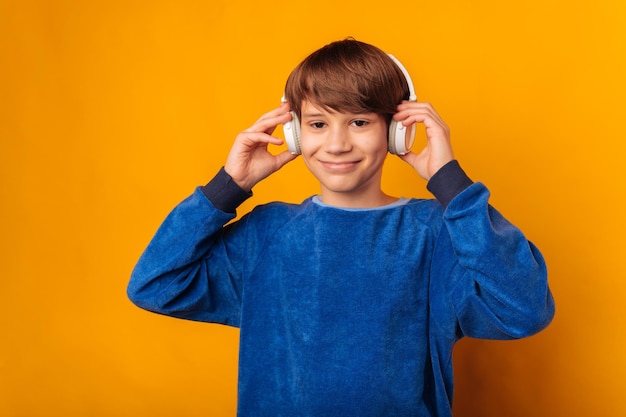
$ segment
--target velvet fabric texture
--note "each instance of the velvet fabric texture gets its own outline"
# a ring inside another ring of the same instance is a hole
[[[517,229],[488,204],[489,192],[481,183],[474,183],[452,198],[445,210],[437,200],[410,199],[406,204],[377,209],[347,210],[319,205],[309,198],[299,205],[276,203],[260,206],[236,222],[225,226],[235,215],[216,208],[199,188],[170,213],[138,262],[128,287],[129,298],[141,308],[175,317],[240,327],[240,347],[238,416],[242,417],[407,416],[450,416],[453,390],[452,348],[464,336],[493,339],[513,339],[532,335],[547,326],[554,315],[554,303],[547,283],[546,266],[537,248]]]

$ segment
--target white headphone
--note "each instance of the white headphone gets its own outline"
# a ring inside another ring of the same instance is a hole
[[[388,138],[388,149],[391,154],[402,155],[406,154],[411,148],[413,144],[416,130],[414,124],[407,128],[400,122],[391,119],[389,127]],[[300,141],[301,137],[300,132],[300,122],[295,112],[290,112],[292,115],[292,120],[283,124],[283,131],[288,150],[293,154],[301,154]],[[408,84],[410,96],[409,101],[415,102],[417,99],[411,79],[405,67],[393,55],[389,54],[389,56],[401,70]],[[280,101],[285,101],[284,95]]]

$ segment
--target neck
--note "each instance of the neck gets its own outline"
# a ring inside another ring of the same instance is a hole
[[[381,191],[381,192],[374,196],[364,195],[355,195],[351,193],[330,193],[322,191],[321,196],[321,201],[325,204],[332,206],[344,208],[375,208],[391,204],[397,201],[398,198],[386,194]]]

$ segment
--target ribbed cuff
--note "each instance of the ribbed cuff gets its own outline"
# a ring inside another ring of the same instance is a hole
[[[460,166],[457,160],[453,160],[442,167],[431,177],[427,185],[427,189],[433,194],[444,208],[445,209],[452,199],[468,187],[474,183],[466,174]]]
[[[239,187],[233,180],[231,176],[222,167],[213,179],[206,185],[201,187],[201,190],[216,208],[222,211],[230,213],[234,213],[237,207],[247,199],[252,196],[252,192],[247,192]]]

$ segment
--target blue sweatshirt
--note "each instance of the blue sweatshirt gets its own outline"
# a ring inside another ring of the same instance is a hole
[[[536,247],[517,229],[488,204],[489,193],[481,183],[471,183],[455,161],[441,169],[427,185],[438,200],[410,199],[377,209],[343,209],[327,206],[310,197],[301,204],[273,203],[257,207],[238,221],[224,226],[235,217],[234,208],[247,197],[222,170],[210,184],[199,188],[170,213],[137,263],[127,290],[132,301],[146,310],[181,318],[240,327],[238,417],[408,416],[451,416],[453,384],[452,353],[454,344],[464,336],[492,339],[513,339],[532,335],[547,326],[554,315],[554,303],[548,287],[545,262]]]

